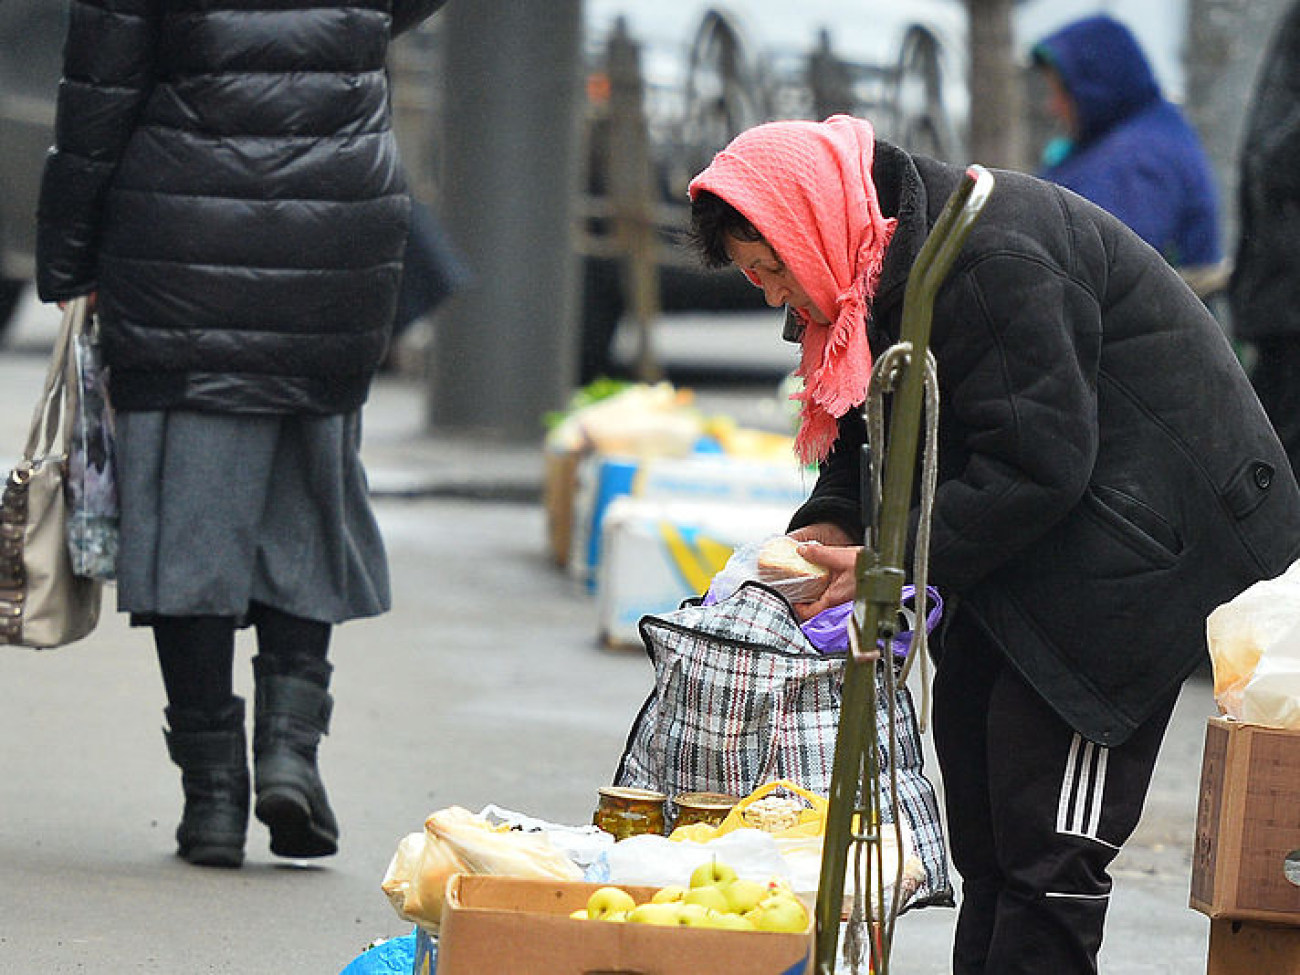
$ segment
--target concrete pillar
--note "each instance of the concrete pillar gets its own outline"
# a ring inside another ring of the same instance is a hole
[[[573,243],[580,138],[579,84],[581,79],[580,0],[498,0],[494,3],[452,2],[442,11],[446,27],[443,132],[445,158],[438,204],[450,235],[470,266],[474,280],[439,309],[431,351],[427,419],[432,433],[482,436],[518,444],[542,438],[541,414],[566,403],[576,372],[577,263]]]

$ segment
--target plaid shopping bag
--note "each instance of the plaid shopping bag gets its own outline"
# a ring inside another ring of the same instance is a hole
[[[745,796],[772,779],[787,779],[825,797],[830,790],[846,655],[819,653],[805,637],[785,598],[759,583],[747,582],[728,598],[708,606],[692,599],[670,614],[642,617],[639,630],[655,671],[655,686],[635,719],[615,777],[618,785],[651,789],[669,795],[705,791]],[[935,790],[924,774],[922,745],[910,691],[898,686],[894,714],[897,749],[892,761],[897,775],[899,807],[910,825],[926,874],[925,882],[914,894],[907,907],[953,903],[945,843]],[[880,681],[877,716],[884,809],[890,808],[889,709]]]

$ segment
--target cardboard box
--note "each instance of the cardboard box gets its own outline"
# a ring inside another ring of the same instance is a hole
[[[1300,925],[1300,731],[1274,729],[1216,717],[1208,721],[1203,760],[1190,897],[1191,906],[1213,918]]]
[[[798,466],[792,455],[788,463],[749,460],[722,454],[698,453],[683,457],[627,457],[592,453],[578,464],[572,507],[569,564],[571,573],[594,591],[603,559],[604,520],[613,502],[625,496],[662,501],[687,501],[700,505],[752,507],[783,507],[787,516],[775,531],[783,531],[788,518],[806,499],[816,477]]]
[[[624,497],[616,499],[606,510],[602,526],[601,559],[597,580],[598,638],[608,647],[641,646],[639,623],[643,615],[664,613],[676,610],[684,599],[705,594],[714,575],[724,567],[735,548],[784,531],[793,509],[787,506],[746,504],[737,505]]]
[[[563,450],[547,448],[544,454],[544,476],[543,499],[546,521],[548,545],[552,560],[559,568],[567,566],[572,542],[574,504],[577,487],[577,472],[581,453],[577,450]]]
[[[697,453],[684,457],[665,457],[648,459],[639,466],[632,488],[633,496],[655,499],[691,500],[702,503],[784,506],[792,512],[806,500],[816,480],[816,474],[800,467],[792,453],[785,463],[755,460],[714,453]]]
[[[595,591],[597,570],[601,557],[601,528],[606,510],[615,499],[630,494],[638,466],[636,458],[589,454],[581,458],[577,466],[568,567],[570,574],[584,584],[589,591]]]
[[[601,884],[551,881],[484,875],[457,874],[450,878],[437,952],[436,975],[534,975],[587,975],[596,971],[623,975],[732,975],[802,975],[810,971],[813,948],[812,929],[802,934],[745,932],[571,919],[569,913],[585,906],[589,895]],[[640,902],[649,899],[655,888],[625,887]]]

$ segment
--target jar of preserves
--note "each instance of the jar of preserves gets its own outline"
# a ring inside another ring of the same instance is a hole
[[[598,806],[593,817],[594,825],[611,834],[618,840],[644,833],[663,834],[665,826],[665,812],[666,796],[662,793],[643,789],[611,786],[600,788]]]
[[[712,826],[720,825],[731,810],[739,801],[739,797],[715,792],[695,792],[680,794],[674,797],[673,802],[677,809],[676,827],[701,823]]]

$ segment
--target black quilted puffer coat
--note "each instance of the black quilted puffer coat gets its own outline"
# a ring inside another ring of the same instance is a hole
[[[948,596],[945,608],[971,614],[1029,682],[1075,731],[1105,746],[1121,744],[1206,656],[1205,618],[1213,609],[1259,579],[1280,575],[1300,553],[1300,492],[1281,446],[1218,324],[1159,254],[1113,217],[1073,193],[1024,175],[998,172],[994,192],[935,301],[932,342],[940,379],[939,478],[932,521],[931,580]],[[885,258],[868,334],[876,356],[899,338],[904,290],[914,258],[963,171],[878,142],[873,174],[884,212],[900,219]],[[797,512],[791,528],[828,521],[861,538],[858,459],[866,428],[859,411],[849,411],[809,501]]]
[[[114,405],[120,410],[188,409],[231,413],[338,413],[359,407],[385,350],[394,313],[410,205],[391,127],[386,57],[391,34],[415,25],[442,4],[436,0],[72,0],[54,148],[47,159],[38,214],[38,286],[42,300],[55,301],[97,290],[107,359],[112,369]]]

